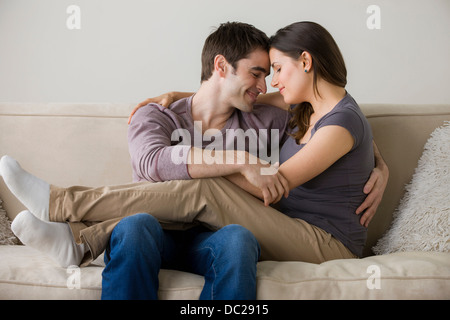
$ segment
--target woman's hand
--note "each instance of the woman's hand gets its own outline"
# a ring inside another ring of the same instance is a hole
[[[241,170],[241,174],[254,186],[261,190],[265,206],[278,202],[284,194],[286,198],[289,193],[289,187],[288,182],[278,170],[279,164],[271,165],[267,163],[262,163],[260,159],[257,163],[253,164],[254,162],[245,162],[250,164],[245,164]]]
[[[168,107],[174,102],[188,96],[192,95],[192,93],[174,92],[169,92],[161,95],[157,97],[147,99],[136,106],[131,113],[128,120],[128,124],[130,124],[131,120],[131,119],[137,110],[151,103],[159,104],[160,105],[167,108]]]
[[[289,105],[284,102],[284,99],[282,95],[278,92],[272,92],[274,93],[260,94],[257,99],[257,103],[259,103],[274,106],[283,110],[289,110]]]

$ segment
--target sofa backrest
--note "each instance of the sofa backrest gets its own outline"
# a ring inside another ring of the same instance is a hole
[[[130,161],[127,143],[127,117],[135,105],[127,104],[13,104],[1,103],[0,108],[0,156],[7,154],[18,160],[22,167],[37,176],[55,185],[64,186],[78,185],[93,186],[120,184],[131,182],[132,178]],[[3,201],[3,205],[11,219],[24,208],[7,189],[0,177],[0,197]]]
[[[40,178],[59,186],[81,185],[94,186],[121,184],[132,181],[131,168],[127,142],[127,118],[135,104],[24,104],[0,103],[0,156],[7,154],[18,160],[24,168]],[[393,213],[404,192],[404,187],[410,180],[426,142],[431,132],[446,120],[450,120],[450,105],[360,105],[368,118],[373,130],[375,140],[390,170],[390,179],[382,202],[370,225],[365,254],[370,256],[372,247],[390,225]],[[11,219],[24,208],[7,189],[0,178],[0,198]]]

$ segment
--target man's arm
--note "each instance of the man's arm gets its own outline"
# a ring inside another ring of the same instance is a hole
[[[140,180],[144,180],[158,182],[170,180],[184,180],[194,178],[204,178],[225,176],[235,174],[239,174],[246,178],[254,186],[260,189],[266,206],[287,193],[287,185],[285,180],[275,169],[271,175],[261,174],[261,169],[270,167],[270,165],[262,163],[255,157],[244,151],[215,151],[214,156],[210,151],[192,147],[188,145],[172,145],[172,132],[181,129],[175,126],[176,119],[171,119],[172,115],[162,106],[155,105],[140,109],[132,119],[128,133],[129,147],[133,170]]]
[[[286,179],[279,173],[277,164],[273,166],[264,162],[245,151],[219,151],[215,150],[213,155],[208,151],[196,148],[191,148],[189,158],[190,162],[188,166],[189,175],[193,178],[224,177],[246,191],[263,200],[266,206],[272,203],[279,201],[284,194],[287,198],[288,192],[288,184]],[[269,170],[271,174],[267,174]]]
[[[388,181],[389,175],[389,170],[387,165],[381,155],[377,146],[375,142],[373,142],[374,153],[375,159],[375,167],[372,172],[370,177],[363,190],[367,195],[365,201],[357,208],[356,213],[358,215],[362,213],[360,220],[361,225],[367,227],[375,214],[378,207],[382,199]]]

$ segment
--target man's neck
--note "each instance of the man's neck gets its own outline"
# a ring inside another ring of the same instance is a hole
[[[201,121],[203,131],[210,129],[217,129],[221,130],[225,125],[233,113],[235,108],[226,104],[222,98],[220,92],[220,88],[213,83],[208,81],[205,81],[192,99],[192,117],[194,121]]]

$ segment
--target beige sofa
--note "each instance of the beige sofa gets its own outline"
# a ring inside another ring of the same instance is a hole
[[[406,184],[410,181],[427,140],[434,129],[450,119],[450,105],[361,105],[370,121],[376,142],[390,169],[390,177],[383,201],[369,227],[365,259],[335,260],[318,265],[300,262],[285,262],[265,261],[258,264],[257,299],[450,299],[450,253],[436,252],[399,252],[383,255],[373,255],[371,249],[390,226],[394,211],[403,195]],[[131,171],[127,143],[127,117],[135,104],[24,104],[0,103],[0,156],[7,154],[17,159],[25,169],[53,184],[64,186],[75,185],[96,186],[131,182]],[[88,267],[63,269],[39,252],[22,245],[2,245],[0,249],[0,299],[100,299],[102,262],[98,260]],[[161,270],[159,295],[160,299],[198,299],[204,281],[201,276],[170,270]],[[24,208],[10,193],[0,178],[0,198],[11,220]]]

